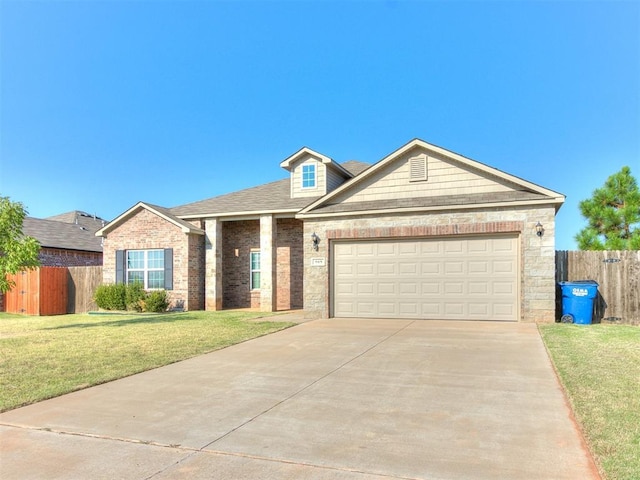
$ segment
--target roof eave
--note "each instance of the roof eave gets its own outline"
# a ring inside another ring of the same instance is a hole
[[[501,207],[509,207],[532,206],[538,207],[546,205],[555,207],[556,213],[564,201],[564,197],[556,197],[547,199],[505,202],[497,202],[460,205],[429,206],[425,207],[407,207],[384,209],[377,209],[357,210],[338,212],[301,212],[297,214],[295,218],[303,220],[315,218],[329,218],[366,215],[387,215],[430,212],[479,209]]]

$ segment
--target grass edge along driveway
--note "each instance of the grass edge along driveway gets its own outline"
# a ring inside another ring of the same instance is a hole
[[[578,422],[581,427],[603,477],[608,480],[625,480],[640,479],[640,328],[635,326],[597,324],[591,325],[541,324],[539,329],[543,339]]]
[[[81,314],[37,317],[0,313],[0,412],[8,410],[180,361],[290,327],[295,324],[282,321],[268,313],[229,310],[214,312],[201,311],[154,314],[103,314],[97,315]]]

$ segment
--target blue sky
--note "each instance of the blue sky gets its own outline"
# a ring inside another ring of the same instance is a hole
[[[625,164],[640,181],[640,2],[372,1],[333,2],[95,1],[1,1],[0,11],[0,195],[22,202],[32,216],[40,218],[79,209],[111,220],[139,201],[171,207],[286,177],[278,163],[305,145],[340,162],[355,159],[373,163],[416,137],[567,195],[557,218],[557,249],[575,249],[573,237],[585,224],[576,205]]]

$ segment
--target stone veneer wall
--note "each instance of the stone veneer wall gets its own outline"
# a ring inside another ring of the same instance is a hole
[[[168,292],[172,303],[172,307],[182,307],[187,310],[199,310],[204,308],[204,288],[202,271],[204,267],[204,236],[195,234],[186,234],[177,226],[148,210],[141,209],[125,222],[109,232],[104,239],[103,252],[103,283],[115,283],[115,250],[145,249],[156,249],[173,248],[173,290]]]
[[[276,306],[277,310],[301,309],[303,305],[303,283],[304,263],[303,240],[303,222],[295,219],[277,219],[276,238]]]
[[[312,249],[311,242],[304,242],[305,269],[304,274],[304,303],[305,315],[311,318],[327,318],[330,313],[330,294],[331,242],[339,239],[409,237],[422,237],[427,236],[442,237],[462,235],[501,233],[518,233],[520,241],[521,301],[521,322],[553,322],[555,318],[555,208],[550,206],[537,208],[515,207],[508,209],[491,209],[467,211],[455,211],[418,215],[368,216],[354,216],[349,218],[309,219],[304,222],[304,239],[314,232],[321,238],[320,247],[317,252]],[[535,225],[539,222],[544,226],[544,236],[538,237],[535,232]],[[311,266],[311,258],[324,258],[325,266]]]

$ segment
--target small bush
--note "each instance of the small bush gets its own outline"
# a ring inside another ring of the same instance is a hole
[[[98,307],[107,310],[126,310],[126,286],[123,284],[113,284],[105,285],[107,284],[98,286],[94,295],[94,298]]]
[[[155,290],[148,293],[144,290],[142,283],[138,282],[131,284],[116,284],[100,285],[95,291],[94,298],[98,307],[105,310],[124,310],[140,312],[165,312],[168,308],[170,304],[168,295],[165,290]]]
[[[155,290],[148,293],[144,303],[144,310],[148,312],[165,312],[169,306],[169,301],[168,296],[166,290]]]
[[[126,306],[127,310],[139,312],[143,310],[143,304],[146,298],[147,294],[145,291],[141,282],[135,282],[126,286]]]

